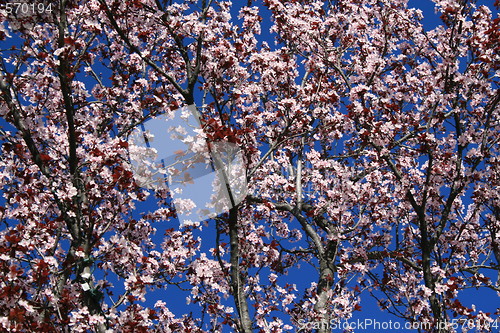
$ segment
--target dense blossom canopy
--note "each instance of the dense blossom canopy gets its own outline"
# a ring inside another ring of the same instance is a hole
[[[461,291],[474,287],[500,293],[500,166],[499,19],[493,4],[487,6],[466,0],[434,0],[439,25],[424,29],[422,11],[410,7],[406,0],[273,0],[238,2],[211,0],[61,0],[42,2],[45,6],[1,5],[0,14],[0,126],[1,157],[0,162],[0,331],[22,332],[294,332],[307,323],[342,322],[362,308],[359,301],[374,296],[383,310],[410,323],[429,323],[427,331],[452,333],[451,318],[471,319],[478,329],[486,331],[499,316],[463,299]],[[249,194],[235,208],[206,221],[179,225],[168,189],[142,189],[133,177],[127,136],[144,121],[196,104],[207,142],[230,142],[242,149]],[[329,327],[311,325],[305,331],[329,332]]]

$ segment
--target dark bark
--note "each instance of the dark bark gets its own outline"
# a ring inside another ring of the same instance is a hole
[[[229,226],[230,246],[231,250],[230,258],[231,268],[231,286],[233,295],[240,320],[238,324],[240,332],[247,333],[252,333],[252,322],[250,318],[247,299],[244,290],[244,282],[243,282],[240,270],[240,254],[238,230],[238,207],[234,207],[229,212],[229,218],[228,222]]]

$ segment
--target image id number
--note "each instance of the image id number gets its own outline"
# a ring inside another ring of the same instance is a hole
[[[53,9],[52,8],[52,3],[47,4],[41,3],[36,3],[38,4],[33,3],[17,2],[9,2],[11,3],[6,3],[1,6],[5,9],[8,14],[12,14],[17,15],[21,14],[26,15],[30,15],[46,13],[51,13]]]

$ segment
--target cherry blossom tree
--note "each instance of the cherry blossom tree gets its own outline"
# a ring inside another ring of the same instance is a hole
[[[464,300],[461,291],[474,287],[500,292],[499,123],[499,19],[494,7],[465,0],[433,0],[441,23],[431,29],[424,28],[422,10],[411,8],[405,0],[324,1],[304,0],[266,0],[262,2],[129,0],[46,1],[35,7],[0,7],[0,46],[2,57],[0,76],[1,155],[0,178],[3,198],[0,202],[0,325],[3,331],[76,332],[252,332],[331,331],[329,324],[349,320],[355,311],[362,311],[361,298],[375,297],[381,309],[411,323],[427,323],[427,332],[452,332],[451,318],[471,319],[479,330],[488,331],[500,313],[488,313]],[[239,146],[244,155],[249,195],[233,209],[208,220],[179,225],[168,189],[147,190],[134,180],[127,136],[147,120],[196,104],[207,142],[229,142]],[[168,297],[178,289],[185,293],[188,303],[179,314],[178,299]]]

